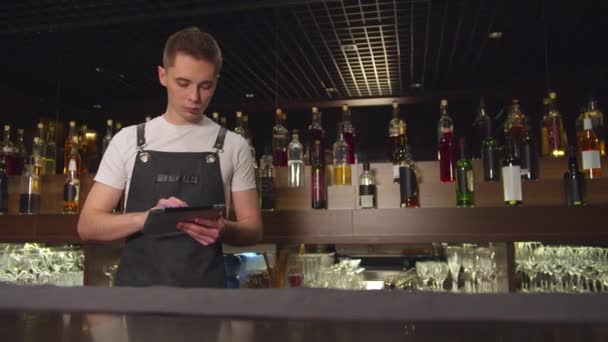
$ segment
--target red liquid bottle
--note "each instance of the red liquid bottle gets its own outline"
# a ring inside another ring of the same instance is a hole
[[[288,162],[287,155],[287,149],[289,142],[289,132],[285,126],[286,118],[286,114],[280,109],[276,109],[276,123],[273,128],[272,149],[273,162],[273,166],[278,167],[287,167]]]

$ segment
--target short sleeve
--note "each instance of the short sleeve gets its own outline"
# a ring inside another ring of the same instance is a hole
[[[256,188],[254,165],[254,161],[250,147],[246,140],[240,136],[237,136],[238,146],[236,150],[236,157],[234,169],[234,173],[232,178],[231,189],[232,192],[244,191]]]
[[[94,180],[96,181],[120,190],[124,190],[128,177],[126,167],[126,163],[122,154],[121,147],[125,146],[124,141],[125,135],[123,130],[114,136],[110,142],[103,156]]]

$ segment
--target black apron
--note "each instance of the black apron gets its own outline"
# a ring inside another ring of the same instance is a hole
[[[225,128],[221,127],[213,147],[214,152],[166,152],[145,150],[145,123],[137,125],[137,154],[132,175],[125,212],[139,212],[146,211],[156,205],[159,199],[173,196],[185,201],[191,206],[202,206],[226,203],[218,153],[222,153],[224,141],[227,132]],[[159,285],[181,287],[210,287],[221,288],[225,287],[225,273],[222,248],[220,242],[205,246],[184,233],[180,235],[167,238],[154,238],[139,232],[127,237],[116,277],[116,286],[126,286],[141,287]]]

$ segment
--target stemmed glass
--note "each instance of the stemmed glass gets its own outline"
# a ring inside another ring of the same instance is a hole
[[[109,287],[114,287],[114,283],[117,270],[118,266],[118,264],[105,264],[102,266],[102,270],[105,276],[106,275],[109,279],[109,284],[108,282]]]
[[[462,264],[463,251],[463,247],[452,246],[448,246],[446,249],[447,262],[452,279],[452,292],[458,292],[458,278]]]
[[[476,281],[476,256],[474,247],[464,247],[463,250],[462,265],[466,276],[467,274],[467,278],[465,282],[465,292],[472,293],[476,291],[475,285]]]
[[[422,261],[418,261],[417,263],[416,261],[416,270],[417,274],[422,281],[421,289],[424,290],[426,289],[429,279],[431,278],[429,266],[427,262]]]
[[[435,285],[435,291],[443,291],[443,285],[449,273],[449,268],[446,262],[439,262],[431,262],[431,270],[433,277]]]

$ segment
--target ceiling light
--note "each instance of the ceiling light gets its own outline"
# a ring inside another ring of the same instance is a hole
[[[245,96],[245,98],[254,98],[254,94],[250,93],[246,93]]]
[[[336,88],[332,88],[330,87],[325,89],[326,91],[332,93],[330,92],[335,92],[337,91]]]
[[[498,31],[494,31],[496,32],[491,32],[489,35],[489,39],[500,39],[502,37],[503,33]]]
[[[422,88],[423,85],[420,83],[413,83],[409,86],[412,88]]]
[[[342,51],[347,52],[356,52],[358,50],[357,45],[353,44],[344,44],[346,45],[341,45],[341,47]]]
[[[96,67],[95,70],[97,72],[102,72],[105,70],[101,67]]]
[[[102,105],[98,104],[93,104],[92,108],[93,107],[95,109],[102,109]]]

